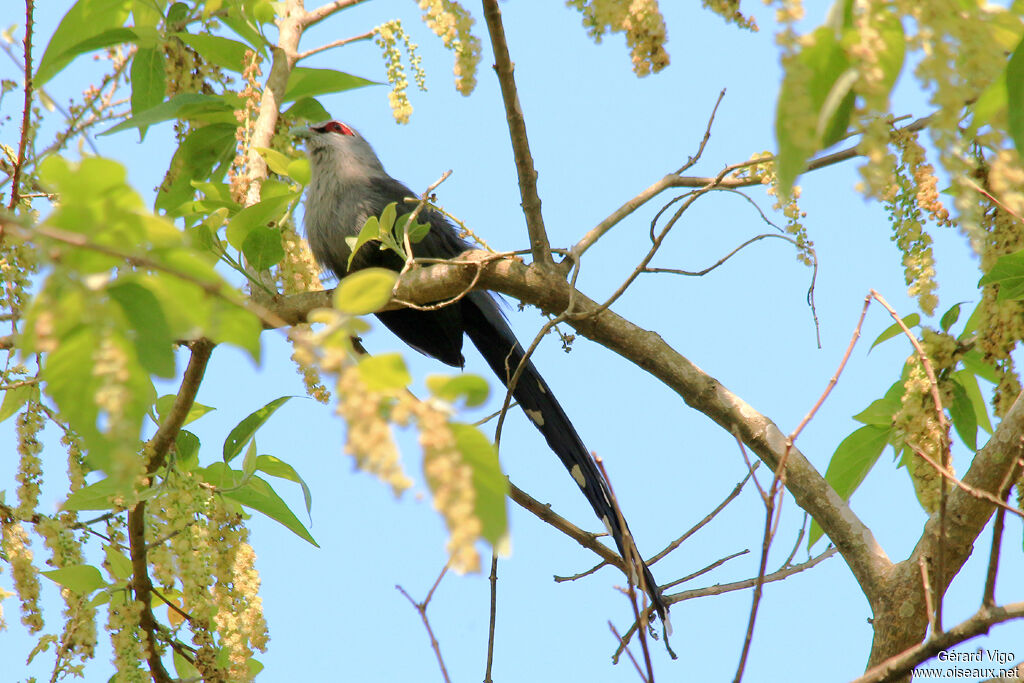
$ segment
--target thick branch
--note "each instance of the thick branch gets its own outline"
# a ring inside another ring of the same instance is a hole
[[[689,404],[738,437],[774,471],[785,453],[785,437],[773,423],[669,346],[657,334],[638,327],[609,310],[587,317],[598,306],[579,292],[574,292],[575,311],[584,314],[568,322],[581,334],[603,345],[659,379],[676,392]],[[502,292],[551,314],[559,314],[567,308],[571,291],[569,285],[557,275],[526,266],[510,259],[496,261],[487,252],[467,252],[455,262],[413,270],[402,276],[394,298],[421,303],[443,300],[469,286],[480,268],[478,287]],[[797,448],[792,448],[787,460],[786,482],[797,503],[819,523],[844,556],[869,600],[877,600],[891,563],[869,530]]]
[[[884,683],[907,675],[912,668],[936,655],[940,651],[945,650],[970,638],[988,632],[993,625],[1013,619],[1024,618],[1024,601],[1003,606],[983,607],[972,617],[947,631],[933,636],[923,643],[910,648],[870,669],[861,677],[851,683]]]
[[[887,589],[882,592],[880,604],[873,604],[876,628],[869,664],[877,664],[910,647],[921,640],[927,630],[928,616],[924,609],[923,588],[919,579],[919,561],[937,557],[941,540],[939,515],[932,515],[926,523],[921,537],[910,557],[894,566],[886,581]],[[1019,396],[988,442],[975,456],[962,481],[971,489],[1000,496],[1019,471],[1021,459],[1024,455],[1024,398]],[[943,575],[936,578],[938,590],[944,592],[972,552],[975,543],[996,507],[995,503],[956,487],[949,495],[947,500],[943,554]],[[933,565],[932,571],[939,569]]]

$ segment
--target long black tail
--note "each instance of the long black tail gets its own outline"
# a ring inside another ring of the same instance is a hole
[[[636,548],[627,525],[621,525],[612,505],[608,485],[572,424],[532,362],[527,362],[522,374],[512,392],[513,396],[543,435],[550,447],[560,459],[614,539],[620,553],[628,565],[627,544]],[[506,385],[522,359],[524,351],[492,298],[483,292],[473,292],[462,301],[462,321],[467,334],[494,372]],[[667,609],[654,578],[637,551],[641,563],[644,580],[653,604],[662,620],[666,624]]]

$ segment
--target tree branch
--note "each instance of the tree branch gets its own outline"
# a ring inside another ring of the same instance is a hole
[[[139,501],[128,513],[128,533],[133,574],[132,584],[136,601],[142,603],[143,609],[140,618],[140,625],[146,635],[148,652],[147,659],[152,677],[156,683],[170,682],[171,677],[164,667],[158,650],[157,635],[159,626],[151,607],[152,582],[148,574],[145,532],[145,501]],[[183,380],[170,411],[161,423],[156,433],[146,444],[147,474],[151,475],[161,467],[194,402],[213,348],[213,343],[205,340],[199,340],[192,344],[192,355],[183,376]]]
[[[988,632],[993,625],[1013,619],[1024,618],[1024,601],[1001,606],[984,606],[973,616],[949,630],[939,634],[935,634],[926,641],[908,649],[895,656],[891,657],[871,668],[862,676],[856,679],[851,683],[884,683],[907,675],[912,668],[944,650],[975,636]]]
[[[8,205],[8,209],[13,211],[19,200],[19,192],[20,176],[24,165],[30,131],[31,104],[33,91],[32,76],[32,40],[34,24],[34,0],[25,0],[25,13],[26,19],[24,45],[24,76],[25,80],[21,132],[17,157],[15,160],[12,175],[11,196]],[[3,235],[3,226],[0,224],[0,239]]]
[[[483,0],[484,13],[488,28],[495,60],[494,68],[498,78],[505,107],[507,121],[515,158],[523,209],[529,233],[533,262],[545,268],[553,264],[541,210],[541,202],[537,190],[537,176],[529,146],[525,123],[517,93],[514,77],[514,66],[511,61],[497,0]]]
[[[574,297],[574,309],[583,315],[568,321],[578,332],[635,364],[670,387],[690,406],[705,414],[731,434],[735,434],[775,472],[786,451],[786,438],[776,425],[672,348],[657,334],[640,328],[609,310],[593,315],[586,315],[597,308],[597,304],[577,291],[558,275],[508,259],[493,261],[494,254],[472,250],[449,262],[411,270],[401,278],[394,292],[395,298],[421,303],[442,300],[459,292],[471,282],[481,261],[491,261],[481,267],[477,287],[501,292],[556,315],[567,309],[570,295]],[[786,484],[798,504],[814,518],[842,553],[869,600],[876,599],[883,587],[892,563],[871,532],[799,450],[794,447],[787,458]]]

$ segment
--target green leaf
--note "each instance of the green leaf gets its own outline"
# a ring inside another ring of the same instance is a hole
[[[832,119],[823,110],[836,84],[851,65],[833,29],[824,25],[808,36],[809,41],[788,65],[779,94],[776,115],[776,133],[778,148],[776,163],[781,195],[788,195],[797,177],[803,170],[807,160],[822,147],[822,135],[841,126],[837,123],[822,123],[822,119]],[[833,111],[839,115],[844,109],[841,105],[846,95],[840,87],[832,98],[835,102]],[[817,130],[810,130],[808,124],[817,126]]]
[[[981,321],[983,315],[982,310],[981,301],[974,308],[969,316],[959,337],[958,340],[967,340],[976,330]]]
[[[318,69],[303,67],[295,67],[290,74],[283,101],[288,102],[324,94],[340,92],[370,85],[375,85],[379,83],[331,69]]]
[[[898,323],[894,323],[878,336],[871,346],[869,350],[885,341],[903,333],[902,329]],[[913,313],[901,319],[908,329],[920,324],[920,317],[918,313]]]
[[[193,402],[183,423],[183,426],[188,424],[216,409],[197,402]],[[168,394],[158,398],[155,403],[157,413],[161,419],[169,413],[173,405],[176,398],[175,394]]]
[[[243,460],[243,481],[248,480],[255,472],[257,468],[257,460],[258,454],[255,439],[252,439],[249,444],[246,454]]]
[[[266,57],[268,44],[256,25],[247,14],[252,7],[247,3],[230,3],[225,14],[220,15],[219,19],[252,47]]]
[[[471,374],[462,374],[453,376],[441,375],[431,375],[426,378],[426,385],[433,395],[443,400],[454,403],[459,399],[464,399],[465,407],[476,407],[485,403],[489,395],[489,386],[486,380],[479,375]]]
[[[237,456],[261,426],[273,415],[275,411],[287,402],[292,397],[288,396],[283,396],[271,401],[258,410],[253,412],[234,427],[225,441],[223,449],[223,458],[225,463],[229,463],[233,458]]]
[[[255,147],[256,151],[263,157],[270,169],[275,173],[282,175],[288,175],[287,168],[292,159],[286,155],[274,149],[263,147]]]
[[[104,552],[106,560],[106,565],[111,575],[119,580],[124,580],[133,576],[133,569],[131,561],[123,552],[112,545],[108,544],[104,546]]]
[[[82,595],[87,595],[107,585],[98,569],[90,565],[74,565],[53,570],[39,572],[44,576],[75,593]]]
[[[891,426],[893,415],[899,410],[901,403],[900,399],[885,398],[874,401],[863,411],[852,418],[867,425],[883,426],[887,428]]]
[[[853,87],[859,78],[857,69],[849,68],[840,75],[833,84],[825,98],[818,116],[817,126],[815,131],[820,140],[820,147],[824,149],[840,141],[846,134],[855,102],[855,94]]]
[[[281,240],[281,234],[279,229],[257,226],[248,233],[242,244],[242,251],[251,266],[258,271],[265,271],[278,264],[286,256]]]
[[[206,61],[226,69],[240,73],[244,70],[245,54],[249,47],[243,43],[223,37],[209,34],[192,34],[184,32],[173,34],[200,54]]]
[[[992,384],[998,384],[1000,381],[1000,373],[990,363],[986,362],[980,352],[973,349],[963,354],[961,358],[961,362],[966,370]]]
[[[163,102],[166,89],[164,55],[163,50],[158,47],[143,48],[139,47],[132,61],[131,74],[132,93],[131,98],[131,107],[134,115],[138,115],[157,106]],[[146,127],[142,126],[140,130],[140,139],[145,136]]]
[[[358,362],[358,368],[361,377],[369,389],[376,391],[397,391],[405,388],[412,380],[401,354],[397,353],[387,353],[378,355],[361,357]]]
[[[260,455],[256,460],[256,470],[261,471],[271,476],[288,480],[299,484],[302,490],[307,513],[308,516],[311,511],[311,491],[303,479],[291,465],[271,455]]]
[[[305,158],[294,159],[289,162],[286,170],[286,174],[301,185],[306,186],[309,184],[311,177],[311,172],[309,160]]]
[[[967,397],[974,411],[976,424],[990,434],[993,434],[993,428],[988,415],[987,405],[980,391],[975,374],[968,370],[960,370],[952,374],[952,378],[963,388]]]
[[[161,187],[155,203],[156,208],[165,210],[172,216],[182,215],[182,204],[190,210],[195,191],[192,182],[206,180],[219,181],[226,173],[235,154],[235,124],[215,123],[193,130],[176,150],[170,166],[174,179],[170,184]]]
[[[134,111],[132,117],[101,133],[101,137],[133,128],[141,128],[170,120],[195,120],[211,123],[222,123],[232,125],[232,135],[237,124],[233,112],[241,103],[236,95],[209,95],[198,93],[181,93],[168,100],[139,113]]]
[[[317,122],[329,120],[332,118],[330,114],[316,99],[307,97],[299,99],[285,112],[285,116],[291,119],[303,119],[308,121]]]
[[[176,649],[173,653],[173,660],[175,671],[179,680],[202,680],[203,677],[199,670],[191,663]]]
[[[247,352],[255,363],[260,363],[262,323],[257,316],[244,308],[221,301],[217,301],[214,306],[212,316],[212,323],[210,327],[210,336],[219,343],[229,343]]]
[[[149,289],[131,280],[120,280],[106,288],[110,297],[119,304],[131,327],[131,338],[140,362],[147,371],[160,377],[169,378],[175,376],[175,363],[173,347],[174,340],[159,301]]]
[[[1024,38],[1015,49],[1008,62],[1006,70],[1006,88],[1008,123],[1009,133],[1020,156],[1024,158]]]
[[[183,471],[190,471],[196,468],[199,462],[199,455],[200,441],[195,434],[187,430],[181,429],[176,436],[177,468]]]
[[[999,285],[997,300],[1000,301],[1024,299],[1024,249],[1007,255],[1001,256],[992,267],[979,281],[978,286],[993,285]]]
[[[97,37],[123,26],[129,15],[129,0],[78,0],[67,13],[61,21],[49,42],[33,78],[33,87],[40,88],[75,58],[79,54],[130,39],[124,38],[103,45],[87,46]]]
[[[26,384],[5,390],[2,403],[0,403],[0,423],[17,413],[26,402],[32,398],[38,398],[39,392],[38,384]]]
[[[825,478],[843,500],[848,501],[852,494],[862,482],[876,462],[887,445],[890,433],[890,428],[869,425],[856,430],[840,443],[830,461]],[[810,529],[808,547],[812,546],[822,535],[822,530],[815,521]]]
[[[64,510],[110,510],[136,502],[139,497],[135,492],[133,481],[120,481],[113,477],[108,477],[71,493],[60,508]],[[119,499],[120,503],[112,502],[115,498]]]
[[[977,451],[977,437],[978,423],[974,405],[964,386],[954,377],[951,382],[953,398],[950,406],[948,406],[954,427],[959,437],[971,451]]]
[[[205,479],[209,483],[223,489],[222,495],[252,509],[262,513],[280,523],[297,535],[315,546],[319,547],[304,525],[297,518],[287,505],[266,481],[255,475],[245,480],[242,472],[230,469],[224,463],[215,463],[204,470]]]
[[[347,268],[351,268],[353,259],[358,251],[367,243],[374,240],[379,240],[382,232],[380,221],[377,216],[370,216],[365,222],[357,237],[346,237],[346,242],[350,250],[350,254],[347,263]]]
[[[100,340],[95,330],[83,326],[63,337],[57,348],[48,356],[42,375],[46,385],[46,391],[54,400],[72,428],[79,433],[90,447],[91,454],[102,458],[103,448],[102,437],[96,425],[99,411],[94,401],[88,399],[94,396],[98,387],[98,380],[92,371],[94,351],[99,347]],[[82,494],[82,489],[71,496]],[[81,509],[106,509],[100,508],[76,508]]]
[[[393,288],[398,278],[398,272],[383,268],[367,268],[351,274],[341,280],[334,294],[334,307],[341,311],[353,315],[364,315],[378,311],[390,301]]]
[[[243,247],[250,234],[259,228],[266,229],[268,225],[276,224],[284,214],[287,206],[299,196],[294,193],[288,193],[267,198],[240,211],[229,221],[226,231],[226,237],[230,245],[244,252]],[[277,240],[280,245],[280,237],[278,233]]]
[[[189,13],[189,6],[182,2],[175,2],[167,9],[167,18],[166,23],[168,27],[175,30],[181,28],[180,25],[187,21]]]
[[[158,4],[152,0],[131,0],[133,24],[138,28],[156,28],[163,18],[161,10],[162,2]]]
[[[451,429],[456,441],[456,446],[464,461],[472,468],[475,497],[475,516],[482,522],[481,536],[490,542],[493,548],[498,546],[507,535],[507,510],[506,499],[509,489],[508,482],[501,470],[497,452],[494,446],[480,430],[471,425],[453,423]]]
[[[944,313],[940,320],[940,327],[944,332],[948,332],[951,327],[958,321],[960,315],[962,302],[954,305]]]

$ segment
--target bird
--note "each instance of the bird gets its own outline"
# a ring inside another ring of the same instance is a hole
[[[398,217],[411,212],[416,204],[405,200],[416,196],[408,187],[389,175],[371,145],[353,126],[332,120],[292,129],[292,135],[304,141],[312,172],[306,190],[304,221],[307,240],[319,265],[339,278],[357,270],[375,266],[401,272],[405,260],[393,250],[383,250],[373,243],[364,244],[352,255],[348,238],[357,236],[368,218],[380,216],[388,204],[394,202]],[[505,385],[524,357],[523,350],[492,293],[476,289],[449,305],[433,310],[405,308],[375,313],[379,321],[412,348],[449,366],[463,368],[465,361],[462,350],[464,336],[469,338],[495,374]],[[614,510],[610,488],[573,425],[532,361],[528,360],[511,393],[570,474],[613,539],[636,583],[629,556],[637,559],[652,603],[669,634],[668,607],[650,571],[639,552],[626,553],[636,547],[625,521]],[[449,259],[474,248],[459,237],[453,225],[440,213],[427,207],[416,220],[429,224],[429,232],[412,247],[416,258]]]

